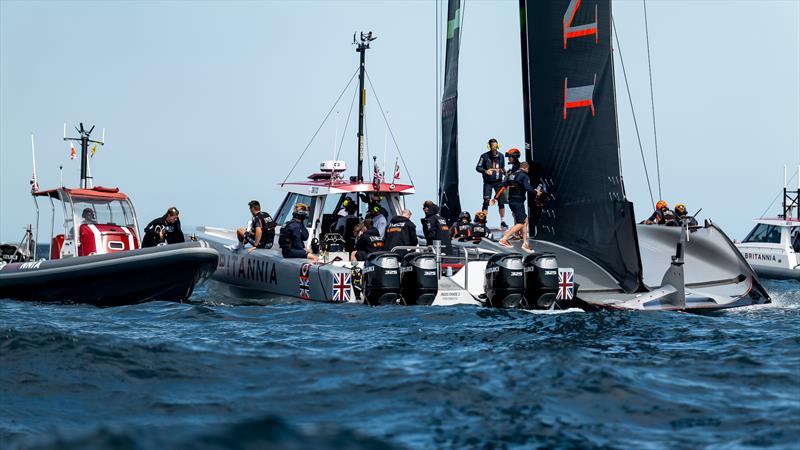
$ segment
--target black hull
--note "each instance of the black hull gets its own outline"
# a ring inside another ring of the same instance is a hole
[[[185,243],[110,254],[18,264],[10,264],[0,268],[0,298],[35,301],[88,303],[98,306],[115,306],[139,303],[154,300],[181,301],[188,299],[196,285],[208,278],[215,270],[219,255],[204,242]]]

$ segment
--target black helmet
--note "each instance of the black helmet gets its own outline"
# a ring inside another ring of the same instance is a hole
[[[465,221],[469,222],[471,219],[471,215],[470,213],[466,211],[462,211],[459,215],[458,217],[459,221]]]
[[[307,218],[309,214],[308,210],[308,206],[302,203],[297,203],[299,204],[296,204],[293,212],[293,216],[298,218],[305,219]]]

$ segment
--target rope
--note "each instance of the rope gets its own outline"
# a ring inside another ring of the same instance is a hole
[[[618,37],[618,33],[615,26],[615,23],[612,18],[612,25],[615,39],[620,58],[620,62],[623,69],[623,75],[629,100],[629,102],[632,113],[637,138],[645,172],[649,193],[651,200],[651,204],[655,204],[653,196],[651,184],[642,145],[634,108],[623,59]]]
[[[760,219],[763,219],[767,213],[777,200],[780,196],[784,195],[784,192],[782,188],[779,193],[774,197],[772,201],[769,205],[760,216]],[[797,174],[796,172],[792,177],[788,180],[787,185],[793,182]]]
[[[352,114],[353,108],[354,103],[358,93],[358,86],[354,93],[353,99],[351,100],[351,104],[348,111],[348,115],[342,132],[342,138],[341,136],[339,147],[338,147],[335,159],[338,160],[340,155],[344,140],[346,136],[346,132],[348,124]]]
[[[285,184],[288,179],[300,161],[327,120],[328,119],[346,90],[350,85],[357,74],[359,70],[356,70],[351,78],[336,100],[327,114],[318,128],[313,135],[303,151],[295,162],[294,164],[285,178],[281,183],[281,185]]]
[[[404,159],[403,155],[397,142],[392,129],[385,114],[385,112],[381,104],[375,88],[368,73],[365,68],[365,74],[370,86],[372,92],[377,102],[383,116],[385,122],[388,129],[393,142],[397,150],[404,168],[408,174],[409,180],[412,186],[414,185],[413,179]]]
[[[441,5],[441,0],[435,0],[436,13],[435,32],[435,86],[436,111],[435,116],[435,161],[435,168],[436,190],[439,204],[441,204],[441,192],[439,171],[440,169],[440,146],[439,142],[440,126],[441,99],[439,92],[440,68],[440,50],[442,34],[440,30],[441,26],[441,17],[440,13]]]
[[[655,152],[657,167],[657,175],[659,199],[663,198],[661,185],[660,162],[658,147],[656,121],[654,102],[654,95],[651,64],[651,55],[649,41],[649,36],[647,15],[646,4],[646,0],[643,0],[644,14],[646,35],[648,62],[648,70],[650,86],[651,108],[652,114],[654,138]]]

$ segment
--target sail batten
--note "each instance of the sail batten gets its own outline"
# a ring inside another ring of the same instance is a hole
[[[632,205],[626,198],[622,178],[618,143],[611,36],[611,0],[520,0],[523,76],[526,117],[526,146],[531,145],[531,153],[525,156],[534,161],[551,195],[542,212],[536,238],[565,246],[589,258],[608,271],[625,291],[632,292],[641,288],[642,272]]]
[[[461,209],[459,190],[458,161],[457,85],[458,81],[458,66],[461,26],[461,9],[460,0],[449,0],[448,5],[446,53],[444,86],[441,107],[442,142],[440,166],[440,183],[439,202],[441,206],[441,215],[450,222],[456,222]]]

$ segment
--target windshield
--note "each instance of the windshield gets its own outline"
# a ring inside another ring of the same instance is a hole
[[[127,201],[112,199],[102,199],[76,196],[72,198],[73,202],[76,219],[79,224],[106,224],[131,227],[134,228],[134,219],[131,210]]]

